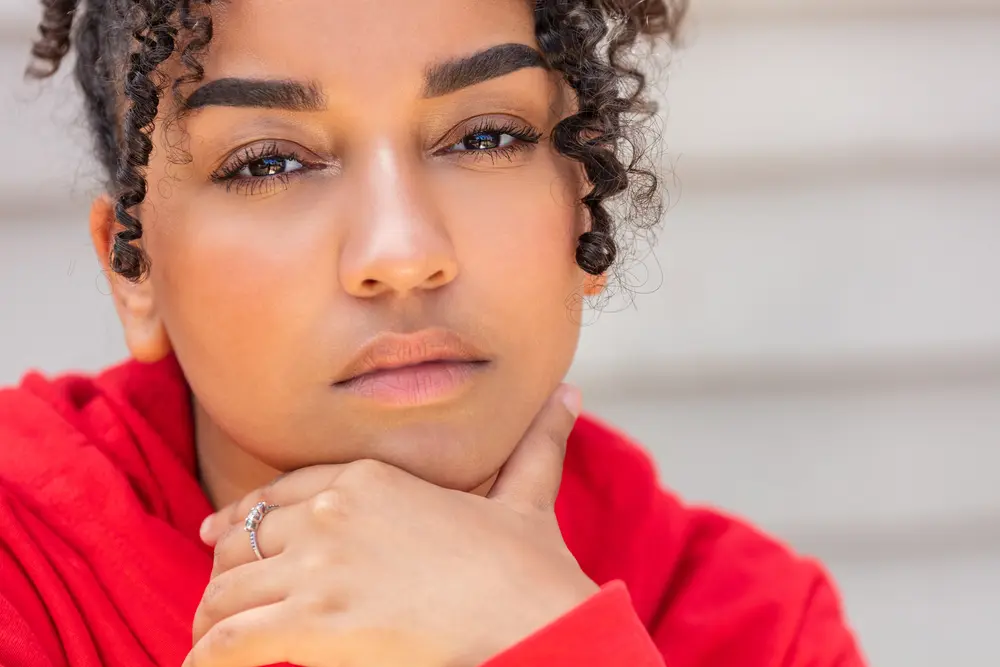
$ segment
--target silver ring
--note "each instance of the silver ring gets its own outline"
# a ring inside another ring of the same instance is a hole
[[[248,514],[245,521],[245,529],[249,534],[251,547],[257,559],[261,560],[264,558],[259,549],[257,538],[257,531],[264,517],[273,510],[278,508],[278,505],[268,505],[264,502],[260,502],[252,508]]]

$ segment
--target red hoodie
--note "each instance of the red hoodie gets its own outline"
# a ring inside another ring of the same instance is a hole
[[[175,360],[152,365],[127,363],[95,377],[66,377],[52,381],[29,375],[20,388],[0,392],[0,667],[177,666],[190,650],[193,617],[210,576],[213,552],[198,539],[199,524],[212,510],[197,481],[188,390]],[[653,465],[639,448],[590,418],[581,418],[570,438],[562,487],[556,509],[565,540],[587,574],[604,588],[584,604],[489,662],[487,667],[856,667],[864,664],[830,583],[818,564],[798,557],[744,523],[709,510],[686,506],[658,486]]]

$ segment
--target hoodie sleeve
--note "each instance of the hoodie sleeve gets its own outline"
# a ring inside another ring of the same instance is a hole
[[[711,508],[688,505],[658,483],[656,469],[648,455],[621,436],[592,420],[578,421],[556,509],[564,539],[585,573],[603,587],[584,603],[486,663],[486,667],[832,667],[861,667],[865,664],[840,605],[839,597],[826,571],[816,561],[795,554],[790,548],[740,519]]]
[[[799,620],[799,630],[790,646],[782,647],[769,655],[766,636],[762,636],[760,650],[750,663],[727,643],[722,635],[713,658],[708,662],[693,663],[679,650],[677,660],[668,657],[668,647],[678,645],[678,638],[669,636],[666,629],[647,631],[633,608],[626,588],[618,581],[604,587],[589,600],[529,638],[489,661],[482,667],[668,667],[730,667],[737,664],[782,667],[864,667],[865,663],[849,632],[841,622],[836,595],[825,582],[818,582],[810,604]]]
[[[662,667],[665,663],[661,653],[633,610],[628,592],[623,584],[615,582],[605,586],[581,605],[527,639],[486,663],[485,667],[607,667],[627,665],[631,667]]]

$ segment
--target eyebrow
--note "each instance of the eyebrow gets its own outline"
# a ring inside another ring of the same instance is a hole
[[[325,97],[319,85],[311,82],[306,83],[287,80],[268,80],[233,78],[223,78],[205,84],[192,93],[185,102],[185,109],[192,110],[213,106],[244,107],[279,109],[294,111],[318,111],[325,107]]]
[[[229,77],[212,81],[201,86],[188,97],[184,104],[186,110],[190,111],[212,106],[263,108],[293,111],[319,111],[325,107],[325,94],[316,82],[236,78]],[[432,65],[425,73],[424,97],[428,98],[444,96],[462,89],[530,67],[548,68],[544,58],[535,48],[522,44],[510,43],[491,47],[468,56]]]
[[[548,68],[541,52],[524,44],[510,43],[490,47],[466,57],[448,61],[431,66],[425,73],[425,88],[423,94],[425,98],[440,97],[477,84],[512,73],[521,69],[532,67]]]

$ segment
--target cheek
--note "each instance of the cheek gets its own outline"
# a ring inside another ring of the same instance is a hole
[[[507,173],[466,176],[468,183],[440,201],[447,202],[447,217],[465,281],[472,283],[478,304],[490,304],[480,315],[503,327],[504,336],[521,344],[522,354],[571,358],[579,331],[579,312],[584,275],[575,262],[577,239],[584,230],[582,209],[575,199],[577,186],[570,176],[556,168],[560,163],[548,157],[522,169],[512,169]]]
[[[327,311],[336,283],[336,272],[321,220],[314,220],[315,212],[292,210],[296,202],[279,197],[261,201],[248,201],[239,196],[210,193],[204,196],[186,195],[162,208],[164,223],[148,234],[158,305],[176,351],[195,373],[223,378],[227,371],[240,373],[240,381],[256,380],[271,383],[289,371],[282,358],[293,350],[303,351],[302,341],[313,335],[317,320]]]
[[[468,255],[477,255],[477,262],[493,268],[492,283],[505,292],[518,292],[520,297],[533,292],[540,298],[565,300],[583,278],[574,260],[578,236],[585,230],[572,165],[551,153],[542,153],[529,166],[504,173],[479,176],[477,181],[459,192],[464,196],[448,198],[462,208],[450,212],[449,217],[455,230],[456,242],[469,246]]]

